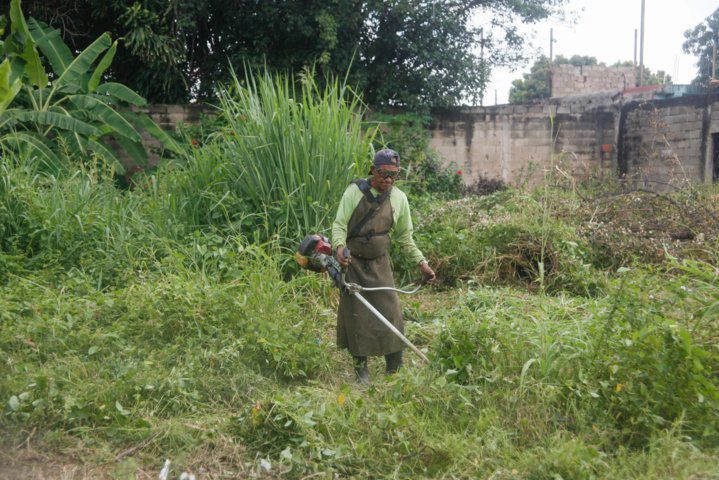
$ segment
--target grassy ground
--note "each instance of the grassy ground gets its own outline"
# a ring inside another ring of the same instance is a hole
[[[418,244],[438,272],[438,285],[403,300],[409,337],[429,355],[430,365],[420,365],[409,351],[402,372],[385,378],[380,360],[371,361],[372,386],[360,389],[354,382],[349,356],[334,347],[334,315],[338,294],[321,275],[297,271],[291,258],[296,237],[326,226],[353,166],[337,169],[332,158],[367,158],[371,141],[352,105],[342,104],[343,93],[333,92],[316,105],[288,103],[282,85],[261,84],[262,93],[243,91],[247,101],[226,98],[224,126],[190,149],[186,157],[134,182],[135,190],[118,192],[105,169],[82,162],[52,176],[32,159],[3,155],[0,175],[0,478],[156,478],[166,459],[171,461],[170,479],[189,472],[199,478],[447,478],[536,479],[719,478],[719,262],[717,189],[693,189],[668,195],[623,191],[620,185],[578,186],[566,180],[547,178],[546,186],[532,192],[511,189],[453,200],[426,186],[457,186],[456,172],[408,182]],[[309,165],[292,169],[294,160],[324,158],[326,181],[306,182]],[[418,273],[396,255],[396,276],[403,285]],[[328,106],[343,112],[344,122],[326,124]],[[277,161],[279,166],[263,173],[254,168]],[[277,188],[276,170],[289,183]],[[265,186],[252,189],[254,172]],[[247,151],[246,135],[259,142]],[[318,188],[297,194],[299,184]],[[291,126],[295,140],[283,142]]]
[[[602,268],[571,224],[552,214],[550,231],[525,222],[534,200],[517,192],[494,198],[418,207],[419,227],[445,240],[433,248],[430,234],[419,233],[419,241],[444,274],[440,286],[404,300],[408,336],[429,354],[432,364],[423,367],[408,351],[406,368],[399,375],[384,377],[379,359],[371,363],[373,384],[361,389],[353,381],[348,356],[333,347],[335,292],[317,275],[286,276],[271,251],[232,240],[207,244],[203,258],[225,258],[227,265],[189,262],[186,250],[144,268],[120,269],[111,288],[81,270],[6,268],[1,298],[0,346],[4,353],[0,387],[3,439],[0,472],[4,478],[155,478],[167,457],[172,461],[171,479],[187,471],[201,478],[492,478],[496,479],[719,478],[716,314],[719,285],[716,263],[688,259],[652,264],[638,256],[625,267]],[[545,257],[555,262],[543,272],[525,265],[541,259],[544,235]],[[706,240],[691,245],[716,260],[716,246]],[[516,256],[523,249],[538,252],[539,257]],[[504,260],[487,264],[490,253]],[[466,212],[461,220],[447,209]]]

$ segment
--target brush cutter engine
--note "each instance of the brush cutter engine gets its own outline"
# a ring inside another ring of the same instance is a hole
[[[295,255],[296,262],[303,268],[316,272],[327,272],[332,280],[334,285],[342,291],[346,286],[343,278],[342,269],[338,261],[332,256],[332,247],[328,238],[318,234],[310,234],[303,239]]]

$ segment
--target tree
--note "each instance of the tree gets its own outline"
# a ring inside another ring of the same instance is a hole
[[[25,0],[32,15],[62,29],[64,38],[76,52],[87,47],[90,41],[106,31],[126,40],[118,46],[116,61],[107,73],[110,78],[125,83],[154,102],[178,102],[213,97],[216,84],[231,79],[229,64],[298,72],[310,65],[325,77],[349,74],[350,82],[362,89],[370,105],[434,105],[453,104],[481,96],[491,68],[514,63],[524,58],[526,49],[525,40],[516,27],[519,22],[530,23],[561,14],[560,8],[567,0],[286,0],[146,0],[130,4],[124,0]],[[483,27],[475,26],[471,19],[480,14],[488,21]]]
[[[698,69],[697,76],[692,83],[697,84],[707,84],[712,78],[712,68],[713,52],[714,46],[719,46],[719,8],[708,17],[704,21],[693,28],[685,31],[684,34],[686,40],[683,45],[683,49],[685,53],[693,54],[698,57],[697,65]]]
[[[549,86],[549,80],[550,69],[549,60],[546,56],[542,55],[532,66],[529,73],[523,74],[523,78],[514,80],[510,89],[509,98],[509,103],[522,103],[534,100],[549,98],[551,94]],[[553,61],[553,65],[568,64],[576,66],[587,65],[598,65],[598,60],[594,57],[575,55],[570,58],[566,58],[559,54]]]
[[[30,152],[54,169],[62,167],[66,157],[86,158],[91,153],[122,169],[114,150],[113,141],[120,145],[136,163],[145,164],[147,157],[139,131],[145,130],[170,148],[177,149],[176,144],[145,115],[117,111],[120,104],[145,105],[145,100],[126,86],[115,82],[102,82],[103,74],[111,64],[118,45],[106,33],[100,36],[76,57],[60,38],[59,32],[32,18],[26,21],[20,6],[20,0],[11,0],[10,19],[10,32],[0,44],[0,54],[4,60],[0,64],[0,146]],[[49,76],[38,50],[51,67]]]

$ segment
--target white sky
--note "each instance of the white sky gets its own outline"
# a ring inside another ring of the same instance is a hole
[[[567,21],[548,20],[533,26],[528,30],[533,32],[532,46],[549,56],[550,28],[554,29],[554,55],[569,57],[576,54],[596,57],[599,61],[610,65],[618,61],[632,61],[634,57],[634,30],[638,30],[638,44],[640,39],[641,0],[570,0],[565,11],[569,13]],[[688,84],[697,74],[696,57],[684,54],[682,48],[685,30],[694,28],[719,7],[718,0],[645,0],[644,64],[653,71],[662,70],[671,75],[674,84]],[[529,71],[533,61],[526,65],[519,65],[513,73],[506,69],[498,69],[493,72],[490,84],[485,94],[484,105],[494,105],[496,89],[498,104],[506,103],[512,80],[522,78],[522,74]],[[568,23],[570,18],[575,18],[574,24]]]

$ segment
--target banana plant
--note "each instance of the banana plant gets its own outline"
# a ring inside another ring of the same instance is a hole
[[[124,170],[118,158],[118,148],[124,150],[135,164],[144,166],[147,162],[147,153],[142,143],[141,131],[147,132],[169,150],[179,153],[180,147],[146,115],[130,111],[129,105],[140,107],[146,104],[145,99],[123,84],[102,81],[105,73],[112,63],[118,44],[106,32],[75,57],[62,39],[59,31],[31,18],[26,21],[22,13],[19,0],[11,0],[10,18],[11,32],[0,45],[4,58],[0,66],[0,142],[14,149],[30,149],[43,163],[59,167],[67,157],[85,158],[95,155],[113,164],[120,173]],[[48,76],[37,49],[49,63],[51,74]]]

